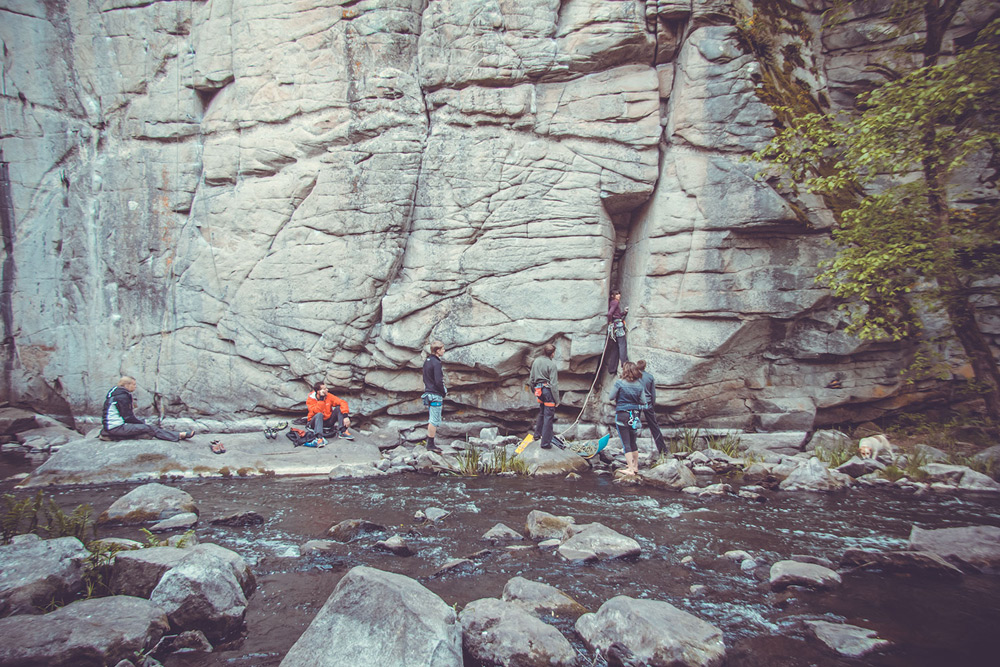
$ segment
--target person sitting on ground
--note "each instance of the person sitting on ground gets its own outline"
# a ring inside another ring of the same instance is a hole
[[[102,412],[102,429],[101,436],[115,440],[138,439],[150,437],[173,442],[189,439],[195,435],[194,431],[175,432],[147,423],[142,419],[135,416],[133,406],[133,393],[137,387],[137,381],[131,376],[122,376],[115,387],[107,393]]]
[[[320,436],[341,437],[347,440],[354,440],[353,436],[348,429],[351,423],[348,403],[329,392],[327,386],[324,382],[317,382],[313,387],[313,391],[307,396],[306,403],[308,411],[307,420],[314,432]]]
[[[624,362],[620,377],[616,380],[608,401],[616,403],[615,424],[621,439],[627,465],[625,474],[634,475],[638,473],[638,454],[636,442],[641,425],[640,416],[649,400],[641,382],[642,374],[634,362]]]
[[[554,344],[549,343],[542,347],[539,355],[533,362],[530,369],[529,382],[539,405],[539,410],[533,435],[535,439],[541,438],[540,447],[544,449],[551,448],[553,434],[555,408],[559,400],[557,368],[554,359],[556,348]]]

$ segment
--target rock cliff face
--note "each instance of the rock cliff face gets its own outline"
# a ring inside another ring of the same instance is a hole
[[[678,422],[785,429],[871,416],[933,393],[933,386],[905,387],[899,378],[910,351],[848,338],[829,294],[813,285],[832,219],[819,202],[787,200],[755,175],[759,166],[740,160],[772,137],[775,116],[761,98],[760,64],[746,44],[747,21],[770,21],[797,50],[796,81],[839,105],[850,104],[868,75],[863,68],[889,50],[877,16],[850,15],[835,27],[824,27],[819,0],[322,0],[5,0],[0,10],[3,50],[2,187],[5,398],[80,418],[98,415],[104,393],[123,372],[140,378],[139,399],[159,412],[235,421],[300,408],[309,382],[326,378],[356,411],[375,417],[420,415],[422,353],[430,339],[445,341],[450,404],[461,418],[519,419],[535,407],[523,384],[533,347],[555,342],[568,412],[583,402],[602,355],[608,292],[619,285],[630,308],[630,357],[645,358],[658,381],[658,404]],[[969,3],[955,34],[983,24],[992,3]],[[605,409],[600,393],[589,418]],[[984,327],[1000,335],[1000,317]]]

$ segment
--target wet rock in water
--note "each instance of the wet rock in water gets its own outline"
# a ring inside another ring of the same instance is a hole
[[[913,525],[909,539],[908,549],[915,551],[924,551],[936,554],[960,567],[976,570],[1000,570],[1000,527],[992,526],[973,526],[926,530]]]
[[[265,522],[264,517],[257,512],[250,510],[238,511],[212,519],[210,523],[214,525],[234,527],[243,527],[261,525]]]
[[[532,581],[518,576],[510,579],[506,584],[502,593],[501,599],[519,606],[527,611],[536,615],[577,616],[587,612],[586,608],[571,597],[553,586],[544,583]]]
[[[328,479],[334,481],[340,480],[363,479],[385,476],[387,473],[377,467],[377,462],[366,462],[362,463],[343,463],[335,465],[328,474]]]
[[[312,667],[344,664],[344,656],[350,655],[352,664],[393,667],[463,667],[462,634],[454,610],[439,597],[411,578],[363,566],[352,569],[343,577],[316,617],[280,663],[282,667]]]
[[[246,597],[250,597],[256,589],[256,579],[250,567],[239,553],[216,544],[208,543],[198,545],[189,550],[192,555],[205,554],[212,556],[224,562],[236,578]]]
[[[701,584],[694,584],[689,587],[689,595],[693,597],[699,597],[705,595],[708,591],[708,586]]]
[[[429,507],[424,512],[425,518],[430,521],[435,523],[445,518],[452,513],[448,511],[437,507]]]
[[[588,461],[571,449],[562,449],[553,445],[548,449],[542,449],[536,440],[517,456],[527,464],[530,474],[536,476],[542,476],[557,475],[564,476],[572,472],[583,472],[589,469]]]
[[[492,598],[487,598],[470,602],[461,613],[459,617],[463,631],[463,647],[469,656],[483,664],[514,665],[521,667],[571,667],[576,664],[576,653],[569,642],[558,630],[516,605]]]
[[[163,610],[149,600],[128,596],[113,596],[78,601],[41,616],[12,616],[0,620],[0,665],[72,666],[77,665],[114,665],[152,647],[168,629],[168,622]]]
[[[150,595],[150,600],[165,611],[173,630],[201,630],[211,641],[227,640],[240,632],[246,611],[247,598],[229,563],[208,551],[196,552],[192,550],[179,564],[166,572]]]
[[[867,458],[863,459],[857,456],[854,456],[846,462],[835,469],[836,471],[850,476],[854,478],[880,470],[884,470],[886,466],[877,460]]]
[[[831,569],[835,569],[835,564],[830,559],[817,556],[802,554],[792,554],[788,559],[793,561],[818,565]]]
[[[754,490],[748,487],[744,487],[739,489],[737,493],[738,497],[760,503],[767,501],[767,497],[762,493],[760,491]],[[759,489],[762,487],[754,487]]]
[[[406,557],[414,555],[415,551],[406,542],[400,535],[395,535],[385,540],[376,542],[375,547],[394,554],[398,556]]]
[[[840,490],[849,486],[853,479],[845,474],[830,470],[820,459],[813,457],[803,464],[799,465],[780,483],[779,488],[786,491],[812,491],[827,492]]]
[[[501,545],[524,540],[524,536],[502,523],[498,523],[485,533],[483,535],[481,539],[495,545]]]
[[[929,463],[922,466],[921,470],[926,473],[928,482],[942,482],[950,484],[958,484],[961,480],[964,474],[971,469],[964,466],[936,463]]]
[[[61,599],[69,598],[84,589],[83,574],[84,562],[91,554],[76,537],[63,537],[49,540],[33,539],[22,539],[0,548],[0,614],[39,614],[54,598]]]
[[[919,574],[925,576],[941,577],[955,579],[961,578],[963,574],[961,570],[934,553],[917,551],[898,551],[880,552],[857,549],[847,549],[840,560],[840,567],[862,567],[883,572],[896,573]]]
[[[597,612],[583,615],[576,621],[575,629],[589,649],[609,658],[608,654],[615,645],[620,653],[632,656],[630,664],[642,665],[715,667],[723,663],[726,651],[721,630],[702,620],[663,601],[641,600],[623,596],[617,596],[603,604]]]
[[[803,623],[810,629],[813,635],[828,647],[843,656],[853,658],[860,658],[874,651],[885,648],[891,645],[889,641],[877,638],[877,632],[852,625],[822,621],[807,621]]]
[[[529,539],[538,540],[556,538],[563,540],[571,536],[575,531],[575,518],[568,516],[556,516],[540,510],[533,510],[527,515],[525,529]]]
[[[566,475],[565,479],[568,481],[577,481],[583,478],[578,474],[576,473],[570,473]]]
[[[772,565],[770,572],[770,586],[772,590],[779,591],[791,586],[800,586],[818,590],[834,588],[841,585],[842,581],[840,576],[833,570],[819,565],[788,560],[783,560]]]
[[[185,530],[194,527],[198,522],[198,515],[194,513],[182,513],[171,517],[162,521],[158,522],[149,528],[150,531],[155,533],[160,532],[166,532],[176,530]]]
[[[756,560],[750,558],[743,560],[740,564],[740,569],[744,572],[750,572],[756,569],[759,565]]]
[[[335,550],[336,546],[341,543],[328,540],[310,540],[300,546],[300,556],[306,556],[313,553],[325,553]]]
[[[616,484],[630,486],[634,486],[641,485],[643,480],[642,476],[639,474],[631,474],[627,473],[625,468],[616,470],[613,476],[613,479]]]
[[[732,488],[729,484],[721,483],[717,483],[701,488],[698,493],[699,497],[718,496],[730,495],[734,492]]]
[[[640,472],[644,480],[658,487],[679,490],[689,486],[697,485],[696,477],[689,467],[675,459],[670,459],[657,466]]]
[[[436,578],[448,575],[461,574],[470,572],[476,569],[476,564],[473,560],[466,558],[457,558],[449,560],[431,575],[431,578]]]
[[[680,558],[680,563],[684,565],[696,565],[693,557],[689,555]]]
[[[180,652],[187,653],[201,652],[202,653],[212,653],[213,647],[203,632],[196,630],[189,630],[176,635],[169,635],[162,637],[151,653],[162,655]]]
[[[958,486],[959,490],[997,493],[1000,492],[1000,484],[987,475],[968,469],[962,477]]]
[[[12,435],[38,427],[35,413],[19,408],[11,407],[0,407],[0,434],[5,435]]]
[[[327,533],[329,537],[341,542],[349,542],[359,538],[367,534],[383,532],[387,530],[385,526],[362,519],[349,519],[340,522],[329,529]]]
[[[744,550],[729,550],[723,554],[724,557],[730,560],[737,562],[742,562],[743,560],[750,559],[751,555]]]
[[[166,546],[141,549],[117,554],[112,569],[110,587],[115,594],[148,598],[164,574],[179,563],[190,553],[186,550]]]
[[[96,519],[98,524],[107,524],[111,523],[127,525],[133,525],[164,520],[182,513],[197,513],[197,508],[192,496],[185,491],[157,483],[150,483],[138,487],[116,501]]]
[[[562,544],[562,540],[558,538],[550,538],[552,539],[543,540],[537,544],[539,549],[544,550],[553,550],[557,548]]]
[[[558,553],[567,560],[589,562],[622,558],[637,557],[641,552],[641,548],[638,542],[615,531],[599,523],[593,523],[586,526],[582,530],[563,542],[558,549]]]

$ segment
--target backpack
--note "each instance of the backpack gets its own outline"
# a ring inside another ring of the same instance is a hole
[[[292,442],[293,447],[304,446],[317,439],[314,431],[310,428],[303,429],[295,427],[291,427],[285,435]]]

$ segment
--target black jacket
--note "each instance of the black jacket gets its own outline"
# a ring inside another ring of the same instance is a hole
[[[121,426],[126,423],[141,424],[145,422],[134,415],[132,394],[123,387],[116,386],[107,393],[102,413],[103,427],[105,431]]]
[[[447,390],[444,384],[442,365],[441,361],[436,355],[429,355],[425,361],[423,367],[423,373],[424,389],[425,393],[433,393],[443,397],[447,394]]]

